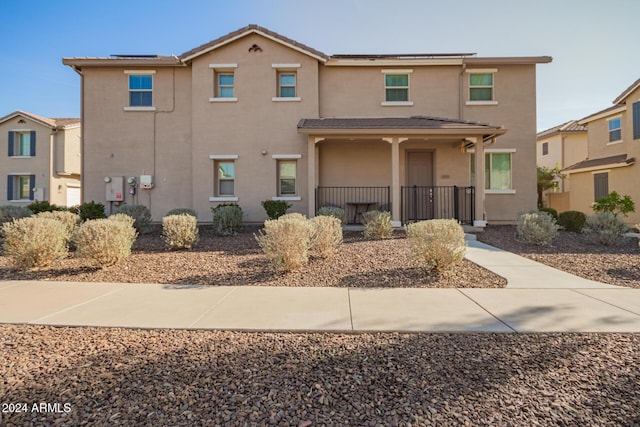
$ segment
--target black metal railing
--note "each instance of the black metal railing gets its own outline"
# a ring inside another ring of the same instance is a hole
[[[374,210],[391,211],[391,187],[386,187],[317,187],[315,192],[316,208],[316,215],[320,208],[328,206],[339,207],[345,209],[349,223],[361,223],[361,214],[367,211]]]
[[[474,187],[468,187],[448,186],[444,187],[424,186],[403,186],[401,189],[401,219],[403,224],[418,221],[432,219],[456,219],[463,224],[473,224],[473,220],[475,215],[474,208]]]

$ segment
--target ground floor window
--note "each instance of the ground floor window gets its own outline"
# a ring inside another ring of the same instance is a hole
[[[297,164],[296,160],[278,160],[278,196],[293,196],[297,194],[296,186],[297,176]]]
[[[33,200],[33,190],[35,186],[35,175],[9,175],[7,183],[7,200]]]
[[[594,174],[594,201],[598,201],[597,200],[607,196],[609,194],[608,185],[608,173],[598,173]]]
[[[215,184],[216,192],[216,196],[231,196],[235,195],[235,162],[227,160],[216,161],[216,173],[215,177],[216,185]]]
[[[485,154],[485,190],[512,190],[512,152],[491,152]],[[471,185],[476,186],[475,159],[475,153],[471,153],[470,159],[471,175]]]

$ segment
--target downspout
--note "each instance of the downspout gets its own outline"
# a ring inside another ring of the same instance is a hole
[[[463,106],[464,102],[464,96],[463,92],[464,86],[464,81],[463,76],[466,70],[466,64],[463,59],[460,73],[459,76],[459,97],[458,114],[458,118],[459,120],[463,120],[464,112]]]

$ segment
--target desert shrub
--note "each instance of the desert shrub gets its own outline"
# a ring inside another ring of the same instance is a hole
[[[80,217],[76,214],[69,211],[44,211],[39,213],[35,216],[39,218],[48,218],[56,220],[62,223],[64,227],[65,233],[65,238],[67,243],[70,241],[73,234],[80,224]]]
[[[67,209],[58,206],[54,204],[51,204],[47,201],[35,201],[26,206],[34,215],[43,212],[49,212],[63,210]]]
[[[97,219],[84,222],[74,234],[73,239],[76,245],[78,255],[92,260],[100,266],[105,267],[113,265],[130,255],[132,246],[137,235],[135,228],[126,220],[110,218],[112,219]]]
[[[278,271],[289,272],[295,270],[308,262],[308,255],[312,230],[310,223],[306,218],[291,214],[287,216],[283,216],[278,219],[265,221],[263,230],[260,230],[259,234],[255,236],[257,241],[267,258]]]
[[[272,219],[277,219],[285,214],[288,209],[293,205],[285,201],[281,200],[266,200],[261,203],[269,219],[274,220]]]
[[[559,227],[554,219],[549,213],[536,211],[520,213],[517,223],[517,234],[518,238],[528,243],[538,245],[548,245],[556,235]]]
[[[242,229],[242,219],[243,215],[241,207],[234,203],[232,204],[222,204],[212,208],[213,218],[213,228],[217,233],[225,235],[233,235]]]
[[[109,216],[107,219],[111,221],[115,221],[122,222],[132,227],[134,227],[135,219],[129,215],[124,213],[117,213]]]
[[[463,229],[456,220],[448,219],[437,219],[418,222],[407,225],[406,229],[408,242],[413,260],[419,265],[429,271],[433,270],[440,272],[447,270],[461,263],[464,257],[466,250],[466,246]]]
[[[617,192],[613,191],[606,196],[597,200],[596,201],[593,206],[593,210],[597,213],[604,212],[608,212],[617,215],[623,214],[621,215],[627,216],[627,214],[635,211],[635,205],[629,194],[621,197]]]
[[[323,258],[328,258],[336,252],[338,247],[342,244],[343,238],[341,222],[339,219],[332,216],[326,216],[320,215],[309,220],[311,226],[310,255],[314,257]]]
[[[126,204],[119,207],[115,210],[115,213],[120,213],[128,215],[134,218],[134,228],[140,233],[145,233],[149,231],[149,225],[151,221],[151,214],[149,208],[144,205],[140,204],[132,204],[130,205]]]
[[[362,214],[363,221],[365,228],[364,233],[364,237],[368,239],[380,239],[392,237],[393,230],[390,212],[373,210],[374,211],[369,211]]]
[[[586,221],[586,228],[591,240],[595,243],[607,246],[613,245],[620,241],[629,228],[618,216],[610,212],[600,212],[592,216],[588,217]]]
[[[559,226],[563,227],[563,229],[570,232],[581,233],[583,229],[586,222],[586,215],[579,211],[566,211],[559,214],[557,222]]]
[[[171,210],[164,216],[178,215],[185,214],[190,215],[196,218],[198,217],[196,211],[192,209],[186,208],[176,208]]]
[[[28,217],[5,223],[2,227],[4,238],[3,246],[5,255],[9,257],[14,266],[24,269],[49,266],[56,260],[64,258],[67,254],[66,230],[62,222],[51,218],[35,217]]]
[[[32,211],[25,207],[21,206],[6,205],[4,206],[0,206],[0,223],[10,222],[14,220],[32,216],[33,215]]]
[[[556,221],[557,223],[558,217],[558,213],[556,209],[548,207],[545,207],[537,209],[541,212],[545,212],[550,214]]]
[[[92,201],[81,204],[78,209],[79,214],[82,221],[104,218],[106,217],[105,212],[105,206],[101,203]]]
[[[179,215],[173,215],[165,216],[162,221],[162,233],[165,243],[173,249],[189,249],[198,241],[198,234],[197,217],[187,214],[181,214]]]
[[[327,216],[334,217],[340,220],[341,224],[345,224],[347,221],[347,217],[346,212],[343,208],[330,206],[321,207],[318,211],[318,216]]]

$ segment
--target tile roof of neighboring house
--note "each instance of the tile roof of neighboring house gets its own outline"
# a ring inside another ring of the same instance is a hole
[[[640,87],[640,78],[633,83],[618,96],[613,102],[615,104],[620,104],[628,95],[639,87]]]
[[[253,33],[257,33],[266,37],[284,44],[324,62],[328,59],[328,55],[321,52],[308,46],[288,38],[266,28],[253,24],[251,24],[200,46],[183,53],[179,58],[183,61],[188,61],[198,56],[206,53],[216,48],[231,42],[237,39]]]
[[[546,130],[542,131],[537,134],[537,138],[547,138],[557,134],[564,133],[586,133],[587,131],[586,126],[582,125],[576,120],[572,120],[562,124]]]
[[[0,123],[4,122],[13,118],[17,116],[21,116],[29,119],[44,125],[53,129],[62,129],[79,126],[80,124],[80,118],[48,118],[40,116],[35,114],[22,111],[19,110],[4,116],[0,118]]]
[[[366,118],[336,118],[302,119],[298,124],[298,131],[305,134],[320,133],[333,134],[358,132],[363,134],[388,133],[404,133],[408,134],[431,133],[446,135],[457,135],[461,134],[486,135],[494,136],[504,134],[506,129],[500,126],[476,122],[452,119],[420,116],[410,117],[388,117]]]
[[[605,167],[612,167],[629,166],[635,163],[635,158],[632,157],[628,158],[626,154],[617,155],[603,158],[591,159],[587,159],[570,166],[562,170],[562,172],[572,172],[593,170]]]

